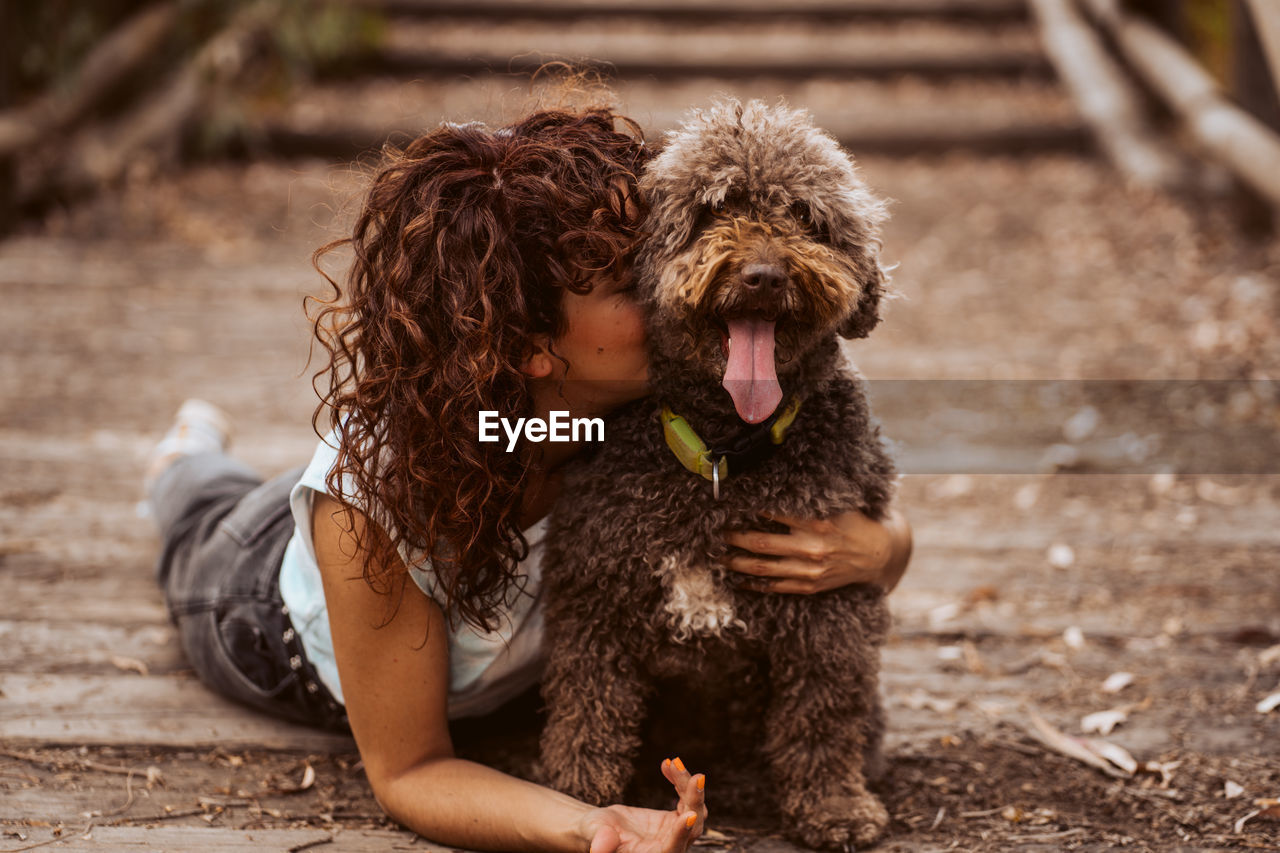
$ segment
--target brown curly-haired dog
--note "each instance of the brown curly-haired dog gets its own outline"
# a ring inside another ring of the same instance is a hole
[[[813,596],[760,594],[735,587],[722,565],[724,528],[758,526],[757,511],[821,519],[855,508],[877,518],[889,503],[894,475],[858,382],[840,367],[838,336],[865,337],[876,324],[886,279],[878,258],[884,206],[865,186],[849,157],[800,110],[722,100],[674,131],[642,179],[651,235],[636,265],[639,291],[649,313],[652,396],[608,423],[607,441],[565,475],[564,496],[552,519],[545,565],[549,662],[543,689],[550,716],[542,739],[542,763],[550,785],[592,803],[616,802],[631,776],[649,699],[676,679],[726,701],[717,707],[763,721],[758,743],[773,773],[772,785],[789,835],[812,847],[837,849],[874,842],[888,825],[887,811],[865,785],[884,731],[878,690],[879,648],[888,628],[888,613],[880,587],[860,584]]]

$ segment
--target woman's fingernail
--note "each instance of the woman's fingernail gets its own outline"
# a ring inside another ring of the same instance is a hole
[[[691,813],[686,817],[685,824],[686,828],[691,828],[695,825],[696,821],[696,814]]]
[[[703,791],[705,787],[705,774],[698,776],[697,783],[696,782],[698,791]]]
[[[686,772],[686,769],[680,757],[676,757],[673,763],[678,770],[682,772]]]

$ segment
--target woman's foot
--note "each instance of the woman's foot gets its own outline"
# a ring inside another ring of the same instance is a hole
[[[150,454],[144,481],[148,491],[158,478],[180,456],[211,452],[225,452],[229,447],[233,431],[230,418],[223,410],[208,402],[190,398],[181,405],[170,428]]]

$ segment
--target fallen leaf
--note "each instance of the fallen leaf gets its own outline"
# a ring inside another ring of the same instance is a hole
[[[298,787],[299,792],[309,789],[314,785],[316,778],[316,773],[311,765],[307,763],[304,768],[303,778]]]
[[[1127,750],[1115,744],[1097,739],[1081,739],[1087,747],[1095,751],[1112,764],[1124,771],[1128,776],[1132,776],[1138,770],[1138,763]]]
[[[1064,543],[1056,543],[1051,545],[1047,552],[1047,560],[1052,567],[1060,569],[1064,569],[1069,567],[1075,563],[1075,554],[1074,550],[1071,546]]]
[[[149,676],[149,669],[146,663],[140,660],[133,658],[121,656],[113,656],[109,659],[113,666],[123,671],[132,671],[144,676]]]
[[[1207,479],[1198,481],[1195,488],[1198,497],[1207,502],[1228,506],[1237,506],[1247,500],[1248,492],[1247,487],[1232,487],[1224,486]]]
[[[1153,475],[1149,483],[1149,489],[1153,495],[1162,496],[1169,494],[1173,489],[1176,484],[1176,478],[1172,473],[1166,472],[1162,472]]]
[[[1091,713],[1082,718],[1081,725],[1082,732],[1108,735],[1118,725],[1126,721],[1128,716],[1128,710],[1124,708],[1114,708],[1107,710]]]
[[[1101,419],[1099,412],[1095,407],[1087,405],[1080,409],[1064,422],[1062,426],[1062,434],[1067,441],[1074,443],[1082,441],[1094,433],[1098,427]]]
[[[966,474],[954,474],[939,482],[931,485],[928,490],[929,497],[934,500],[947,500],[966,496],[972,492],[974,485],[973,478]]]
[[[1182,764],[1181,760],[1167,762],[1149,761],[1139,763],[1138,770],[1142,772],[1157,774],[1161,776],[1160,788],[1165,789],[1169,789],[1172,779],[1174,770]]]
[[[1129,672],[1119,671],[1112,674],[1105,679],[1101,687],[1102,692],[1110,694],[1118,693],[1131,684],[1134,679],[1134,675]]]
[[[928,618],[931,627],[937,628],[954,619],[961,613],[961,605],[955,602],[951,602],[934,608],[929,611]]]
[[[1085,638],[1081,629],[1076,626],[1070,626],[1063,631],[1063,641],[1070,649],[1079,650],[1085,646]]]
[[[1224,784],[1224,797],[1227,799],[1233,799],[1242,795],[1245,791],[1244,787],[1235,782],[1227,779]]]
[[[986,672],[986,668],[978,651],[976,644],[967,639],[961,643],[962,653],[966,666],[970,673],[977,674],[982,674]]]
[[[1257,808],[1238,819],[1234,825],[1234,831],[1237,835],[1242,832],[1245,824],[1251,820],[1258,818],[1269,820],[1280,820],[1280,799],[1267,798],[1255,799],[1254,804]]]
[[[733,843],[732,839],[724,834],[713,829],[708,828],[703,830],[703,834],[694,842],[694,846],[707,846],[722,847],[727,846]]]
[[[922,710],[927,709],[937,713],[948,714],[956,710],[959,704],[957,700],[947,698],[932,696],[918,688],[902,700],[903,704],[914,710]]]
[[[969,608],[973,607],[982,602],[992,602],[999,599],[999,588],[993,585],[983,585],[974,588],[967,593],[965,597],[965,606]]]
[[[1081,455],[1079,449],[1069,444],[1057,443],[1049,446],[1043,454],[1037,466],[1039,471],[1043,473],[1053,473],[1065,469],[1070,469],[1079,464]]]
[[[1032,724],[1029,733],[1043,744],[1055,751],[1100,770],[1116,778],[1129,778],[1136,772],[1138,764],[1129,753],[1122,748],[1099,739],[1068,736],[1050,724],[1034,711],[1027,710]]]
[[[1280,706],[1280,691],[1272,693],[1257,703],[1256,708],[1258,713],[1266,714]]]
[[[312,766],[308,762],[304,764],[303,776],[300,782],[297,786],[284,786],[277,788],[267,790],[259,793],[267,795],[290,795],[303,792],[311,788],[314,784],[316,780],[316,774]]]
[[[1039,484],[1028,484],[1023,486],[1015,493],[1014,500],[1015,507],[1023,512],[1028,511],[1034,507],[1039,498],[1040,488]]]

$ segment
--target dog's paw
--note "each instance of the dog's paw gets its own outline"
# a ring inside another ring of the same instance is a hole
[[[868,848],[884,836],[889,822],[888,812],[878,799],[868,792],[858,796],[831,796],[813,803],[788,820],[788,834],[795,840],[811,848],[840,851]]]

